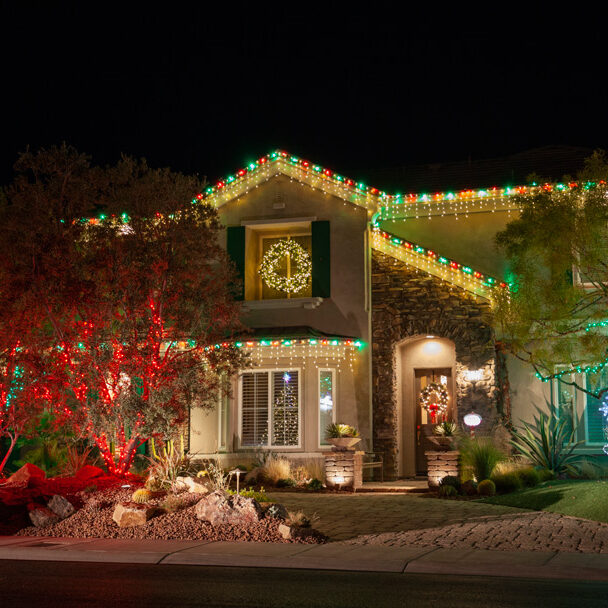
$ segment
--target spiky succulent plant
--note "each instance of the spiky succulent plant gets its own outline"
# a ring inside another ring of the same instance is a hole
[[[137,489],[132,495],[132,501],[138,503],[145,503],[151,499],[152,493],[148,490],[144,488]]]

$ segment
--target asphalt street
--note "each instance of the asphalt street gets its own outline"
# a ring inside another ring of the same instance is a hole
[[[0,605],[39,608],[102,607],[106,608],[128,606],[133,608],[163,606],[179,608],[192,606],[265,608],[282,607],[394,607],[407,608],[440,606],[444,608],[477,607],[491,608],[516,607],[550,608],[572,607],[583,608],[608,606],[608,583],[507,578],[327,571],[126,564],[18,561],[0,560]]]

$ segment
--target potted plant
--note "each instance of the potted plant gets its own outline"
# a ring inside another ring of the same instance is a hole
[[[360,441],[359,433],[356,428],[350,425],[341,423],[331,423],[326,429],[326,439],[335,447],[331,448],[337,451],[344,451],[349,449]]]
[[[440,423],[433,428],[433,436],[430,440],[442,450],[451,450],[458,435],[458,428],[457,423],[446,421]]]

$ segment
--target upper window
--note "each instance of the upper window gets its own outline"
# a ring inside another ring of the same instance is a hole
[[[295,218],[283,221],[263,220],[244,221],[242,226],[228,226],[226,244],[228,253],[234,264],[240,280],[240,290],[236,298],[247,301],[301,299],[306,301],[312,298],[330,298],[331,292],[330,221],[323,220]]]
[[[298,447],[300,443],[300,397],[299,370],[283,370],[258,371],[241,374],[240,407],[241,447]]]
[[[312,293],[311,276],[311,234],[302,234],[266,235],[262,233],[258,237],[259,247],[259,254],[256,261],[257,278],[258,282],[257,291],[260,299],[279,299],[295,297],[310,297]],[[259,270],[263,261],[269,270],[261,275]],[[288,291],[280,288],[288,286],[294,286]]]

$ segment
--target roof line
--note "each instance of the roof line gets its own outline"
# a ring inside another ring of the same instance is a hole
[[[391,194],[342,175],[332,170],[278,149],[244,166],[233,174],[227,176],[207,188],[204,193],[198,194],[194,200],[208,200],[213,204],[219,206],[242,195],[261,182],[279,173],[299,180],[373,212],[378,212],[383,219],[396,219],[416,208],[412,213],[424,214],[435,204],[447,209],[453,213],[464,213],[470,211],[469,207],[461,208],[462,203],[487,206],[489,210],[517,208],[517,204],[511,200],[515,196],[535,193],[541,191],[563,191],[579,187],[577,182],[510,187],[495,187],[433,193]]]
[[[493,295],[497,289],[509,289],[508,284],[495,278],[445,257],[432,250],[414,243],[375,227],[372,232],[372,248],[391,256],[428,273],[486,299],[492,299]]]

